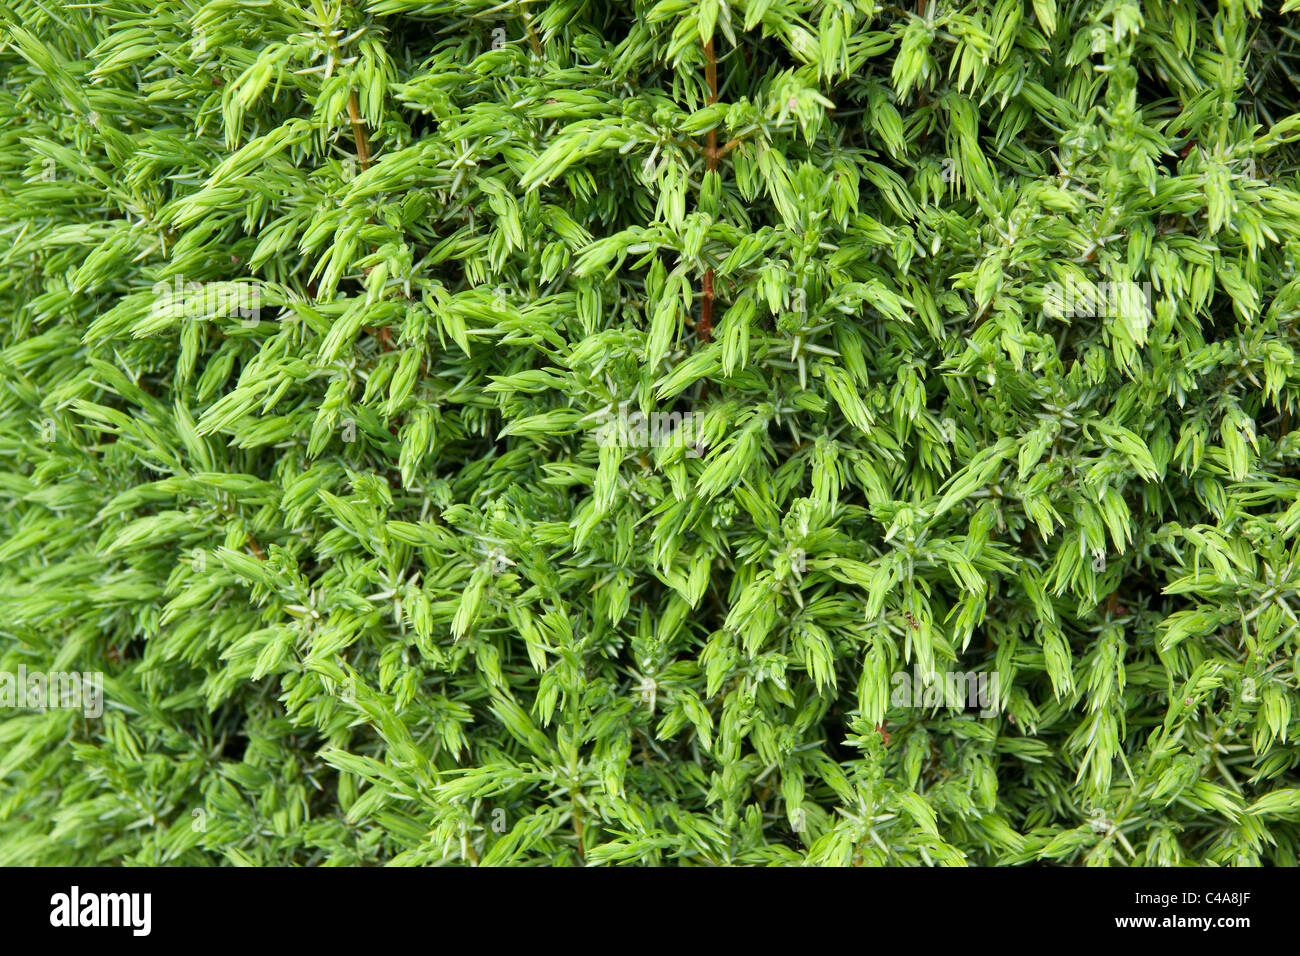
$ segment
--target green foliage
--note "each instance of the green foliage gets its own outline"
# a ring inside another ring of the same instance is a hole
[[[0,31],[0,671],[104,673],[103,715],[66,708],[0,710],[0,864],[1222,864],[1295,863],[1300,847],[1300,430],[1300,276],[1296,13],[1256,2],[942,0],[903,7],[866,0],[298,0],[4,2]],[[898,684],[956,672],[988,680],[990,704],[899,697]]]

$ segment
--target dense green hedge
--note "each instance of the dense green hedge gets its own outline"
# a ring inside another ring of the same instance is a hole
[[[1249,2],[986,0],[886,6],[867,0],[298,0],[60,4],[4,0],[0,31],[0,673],[104,675],[101,707],[29,707],[1,686],[0,863],[531,864],[1294,864],[1300,847],[1300,678],[1299,281],[1300,34],[1295,14]],[[979,695],[937,695],[934,679]]]

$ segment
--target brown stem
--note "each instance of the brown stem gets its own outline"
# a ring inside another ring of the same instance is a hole
[[[735,137],[727,142],[721,149],[716,151],[716,155],[718,159],[724,157],[741,143],[740,137]]]
[[[369,168],[371,161],[370,147],[364,121],[360,115],[358,101],[355,91],[349,91],[347,107],[359,163],[363,171]],[[387,352],[392,349],[391,337],[387,327],[379,329],[379,337],[382,351]],[[366,268],[366,275],[370,273],[370,268]]]
[[[371,162],[369,144],[364,123],[360,115],[358,101],[355,91],[349,91],[347,107],[352,128],[359,163],[363,171],[369,168]]]
[[[542,58],[544,54],[542,47],[531,23],[531,19],[525,10],[521,17],[525,26],[532,51],[538,58]]]
[[[712,38],[704,42],[706,80],[709,90],[706,106],[714,105],[718,99],[717,64]],[[706,170],[712,171],[717,169],[719,156],[717,144],[717,133],[715,127],[709,129],[706,135]]]
[[[700,342],[705,343],[712,342],[714,294],[714,270],[710,267],[704,274],[700,318],[696,326],[697,335]]]

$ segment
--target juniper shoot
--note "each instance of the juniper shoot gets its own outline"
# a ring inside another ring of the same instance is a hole
[[[1297,475],[1300,318],[1296,0],[925,1],[900,5],[864,0],[184,0],[63,4],[2,0],[0,31],[0,672],[102,688],[102,708],[16,693],[0,712],[0,864],[798,865],[897,864],[1295,864],[1300,846],[1300,479]]]

